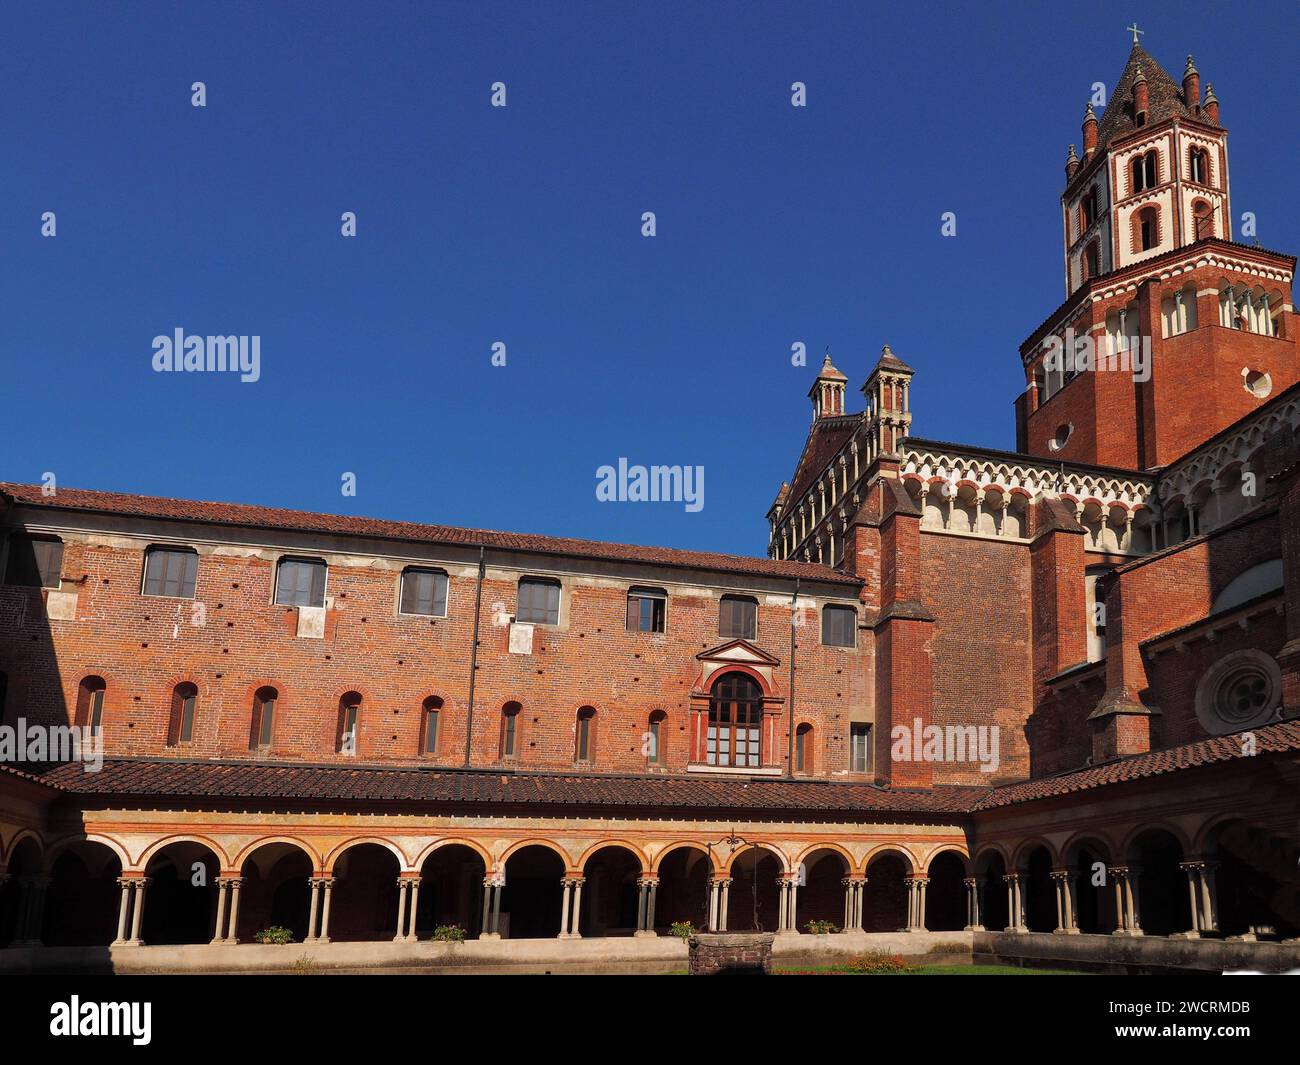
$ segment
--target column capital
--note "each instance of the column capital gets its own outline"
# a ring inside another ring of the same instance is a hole
[[[709,882],[713,885],[720,886],[729,886],[732,882],[732,877],[711,877]]]
[[[562,878],[562,885],[567,886],[579,886],[585,883],[585,876],[577,875],[579,876],[566,876]]]
[[[659,881],[659,877],[657,873],[651,873],[639,875],[636,882],[638,887],[647,887],[657,885]]]
[[[928,884],[930,880],[929,876],[924,874],[911,874],[904,877],[905,883],[914,884]]]
[[[1016,885],[1021,879],[1021,875],[1017,872],[1005,873],[1002,878],[1004,882],[1009,885]]]
[[[228,886],[237,886],[242,882],[242,876],[227,876],[223,875],[217,877],[215,882],[219,887]]]
[[[313,876],[308,879],[309,886],[314,887],[319,887],[332,886],[335,882],[336,877],[330,876]]]
[[[978,887],[983,879],[982,877],[963,877],[963,883],[967,888]]]

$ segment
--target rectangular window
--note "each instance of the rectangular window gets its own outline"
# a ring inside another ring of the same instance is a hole
[[[526,578],[519,581],[516,621],[522,623],[557,625],[559,621],[560,595],[560,586],[558,582],[532,578]]]
[[[627,630],[660,633],[665,632],[666,593],[656,589],[634,588],[628,592],[626,626]]]
[[[197,695],[188,695],[183,697],[180,710],[179,734],[178,739],[180,743],[187,743],[191,742]]]
[[[104,689],[100,688],[90,693],[88,712],[88,724],[93,734],[98,735],[102,724],[104,693]]]
[[[53,588],[59,588],[64,545],[62,541],[16,536],[10,539],[5,583],[19,586]]]
[[[577,761],[590,761],[590,741],[591,717],[581,717],[578,721],[577,754]]]
[[[871,724],[852,723],[850,727],[851,753],[850,771],[856,773],[868,773],[871,769],[872,761],[871,738]]]
[[[830,646],[855,647],[857,615],[856,610],[850,607],[826,606],[822,614],[822,644]]]
[[[756,639],[757,602],[747,597],[723,596],[720,602],[719,635],[728,638]]]
[[[440,617],[447,617],[447,597],[448,579],[445,573],[435,570],[409,568],[402,573],[401,601],[400,612],[404,614],[426,615]]]
[[[198,557],[195,551],[181,549],[151,548],[146,552],[143,591],[144,595],[184,598],[193,598],[195,594],[197,563]]]
[[[316,560],[285,558],[280,561],[278,569],[275,600],[277,605],[316,607],[324,606],[326,567],[324,561]]]
[[[437,754],[439,722],[440,715],[438,710],[428,710],[425,717],[425,754]]]
[[[275,705],[275,699],[266,699],[260,703],[257,736],[257,746],[263,748],[271,746],[272,739]]]

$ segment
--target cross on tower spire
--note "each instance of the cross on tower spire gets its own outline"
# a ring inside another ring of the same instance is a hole
[[[1145,31],[1140,30],[1135,22],[1134,24],[1125,28],[1133,34],[1132,41],[1134,45],[1139,44],[1139,35],[1145,35]]]

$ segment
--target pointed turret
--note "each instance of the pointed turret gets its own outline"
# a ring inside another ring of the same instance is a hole
[[[862,389],[867,402],[866,417],[876,451],[895,454],[901,442],[910,432],[909,387],[915,370],[892,353],[890,346],[885,344],[876,365]]]
[[[844,402],[847,377],[835,368],[827,352],[822,366],[809,392],[809,397],[812,401],[814,422],[820,419],[845,414]]]
[[[1194,64],[1193,56],[1188,54],[1183,77],[1183,94],[1184,104],[1195,114],[1200,114],[1200,82],[1199,73]]]

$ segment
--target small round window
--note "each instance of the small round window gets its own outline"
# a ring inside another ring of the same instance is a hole
[[[1265,398],[1272,392],[1272,382],[1270,374],[1245,368],[1242,372],[1245,389],[1257,398]]]
[[[1198,688],[1196,703],[1197,715],[1205,729],[1216,736],[1263,725],[1274,717],[1280,699],[1281,687],[1280,669],[1271,657],[1258,651],[1244,651],[1221,660],[1208,671]]]
[[[1057,429],[1055,434],[1049,443],[1049,448],[1053,451],[1060,451],[1065,447],[1073,431],[1073,424],[1061,424]]]

